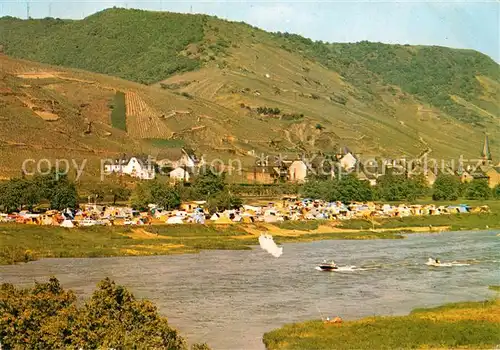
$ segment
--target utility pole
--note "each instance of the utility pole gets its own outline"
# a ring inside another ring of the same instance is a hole
[[[26,3],[27,19],[30,19],[30,6],[29,2]]]
[[[51,8],[52,8],[52,4],[49,2],[48,6],[49,10],[49,17],[52,17]]]

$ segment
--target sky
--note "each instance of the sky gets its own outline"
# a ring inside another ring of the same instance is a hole
[[[465,1],[454,0],[444,1],[379,1],[375,0],[351,1],[318,0],[314,1],[249,1],[237,0],[213,1],[161,0],[151,1],[113,0],[95,1],[29,0],[29,15],[34,18],[52,17],[80,19],[103,9],[115,6],[187,13],[204,13],[235,21],[243,21],[269,31],[279,31],[299,34],[312,39],[330,42],[356,42],[364,40],[379,42],[420,45],[436,45],[477,50],[500,62],[500,4],[499,0]],[[7,15],[23,18],[27,18],[27,0],[0,0],[0,17]]]

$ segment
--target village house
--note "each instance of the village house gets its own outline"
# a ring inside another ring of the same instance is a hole
[[[286,181],[288,177],[288,172],[286,167],[282,167],[267,165],[269,166],[254,166],[252,170],[246,172],[246,180],[251,183],[271,184],[282,181]]]
[[[289,180],[292,182],[305,182],[308,172],[308,167],[304,161],[300,160],[297,160],[292,162],[288,169],[289,176]]]
[[[485,175],[488,176],[488,183],[490,188],[493,188],[499,185],[500,185],[500,166],[495,166],[497,167],[490,167],[484,171]]]
[[[356,165],[357,161],[356,157],[350,152],[348,152],[340,158],[339,162],[342,168],[345,170],[349,171],[354,169]]]
[[[488,137],[486,134],[485,137],[483,147],[481,154],[482,158],[482,164],[480,167],[481,171],[488,180],[488,184],[490,188],[493,188],[500,184],[500,164],[497,166],[493,166],[492,157],[490,150],[489,141]]]
[[[182,149],[170,150],[168,156],[163,159],[157,161],[156,164],[158,168],[163,170],[167,168],[169,172],[177,168],[183,168],[189,171],[194,172],[194,168],[204,166],[205,162],[204,158],[198,159],[192,150],[181,148]]]
[[[204,162],[203,158],[199,161],[193,151],[182,148],[181,150],[182,154],[180,159],[176,162],[173,164],[177,166],[175,167],[181,167],[185,168],[192,169]]]
[[[105,164],[104,170],[108,173],[116,173],[121,175],[125,174],[143,180],[149,180],[155,178],[155,171],[154,166],[151,161],[137,157],[132,157],[128,159],[123,158],[119,159],[115,159],[112,163]]]
[[[176,183],[181,182],[189,182],[191,177],[187,167],[178,167],[170,172],[169,171],[169,176],[172,182]]]
[[[424,167],[418,165],[410,171],[408,175],[411,177],[416,176],[423,175],[425,181],[427,185],[427,186],[432,187],[434,184],[437,178],[437,174],[433,171]]]
[[[470,182],[475,178],[467,171],[463,171],[458,174],[462,183],[466,183]]]

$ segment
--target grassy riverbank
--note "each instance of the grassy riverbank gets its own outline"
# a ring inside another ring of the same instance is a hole
[[[0,228],[0,264],[8,264],[31,261],[46,257],[94,257],[177,254],[186,253],[195,253],[205,249],[225,249],[242,250],[249,249],[253,245],[258,245],[258,237],[263,231],[272,234],[278,244],[286,242],[307,241],[325,239],[378,239],[403,238],[395,232],[379,232],[373,233],[354,230],[341,231],[329,226],[322,225],[314,230],[287,230],[271,224],[225,225],[157,225],[137,227],[110,226],[99,226],[69,229],[58,227],[12,224],[2,224]]]
[[[371,317],[339,324],[326,324],[321,321],[312,321],[288,325],[265,334],[263,340],[268,350],[303,349],[397,349],[424,348],[466,348],[481,349],[492,348],[500,344],[500,299],[490,301],[456,303],[430,309],[415,309],[408,316],[386,317]]]

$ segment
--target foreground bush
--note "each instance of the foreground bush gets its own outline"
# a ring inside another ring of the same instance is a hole
[[[187,349],[186,342],[177,332],[169,326],[166,318],[160,317],[156,308],[151,302],[137,299],[128,291],[107,278],[99,283],[96,290],[88,301],[81,307],[77,306],[75,293],[62,289],[57,278],[51,278],[48,283],[36,283],[34,287],[25,289],[17,288],[10,284],[2,284],[0,288],[0,343],[3,349],[43,349],[82,348],[88,349],[97,348],[132,349]],[[195,344],[192,349],[209,349],[205,344]]]

